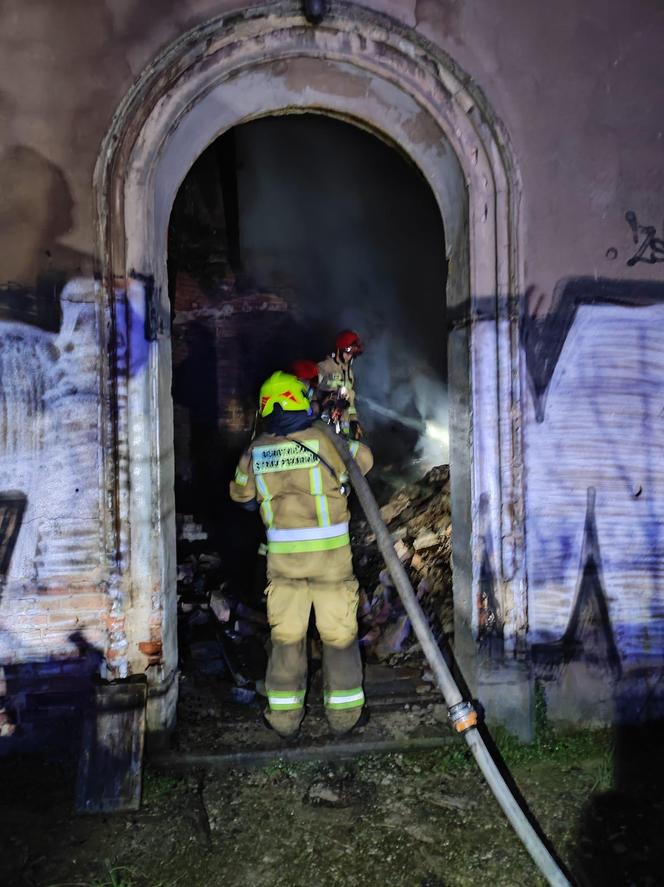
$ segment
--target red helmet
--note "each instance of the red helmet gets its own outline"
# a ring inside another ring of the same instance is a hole
[[[351,352],[353,356],[361,354],[363,351],[363,345],[359,336],[354,330],[343,330],[336,336],[336,348],[337,352],[342,352],[344,351]]]
[[[311,384],[317,384],[319,373],[317,364],[313,361],[305,359],[298,359],[293,362],[287,371],[302,381]]]

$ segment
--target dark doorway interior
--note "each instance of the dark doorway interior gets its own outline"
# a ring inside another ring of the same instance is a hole
[[[417,168],[397,149],[358,127],[323,115],[307,114],[264,118],[235,128],[212,143],[190,170],[175,200],[169,231],[169,285],[172,310],[174,423],[180,586],[203,594],[220,587],[226,599],[260,611],[264,581],[264,559],[256,555],[263,534],[258,517],[236,509],[226,492],[239,455],[252,434],[258,388],[269,372],[286,368],[294,358],[322,359],[333,347],[335,333],[346,326],[360,331],[366,351],[356,364],[360,416],[376,458],[375,484],[384,493],[422,475],[432,466],[447,463],[446,259],[442,220],[432,192]],[[246,669],[251,684],[260,678],[262,656],[259,643],[250,650],[249,662],[230,664],[221,657],[218,670]],[[234,609],[235,634],[250,630]],[[180,639],[183,650],[193,635]]]
[[[178,509],[194,510],[204,521],[215,517],[219,506],[217,491],[229,473],[229,464],[251,430],[257,389],[266,374],[300,356],[320,360],[332,347],[335,333],[344,326],[359,329],[367,349],[356,365],[363,423],[371,433],[379,462],[401,476],[421,473],[423,447],[430,465],[448,461],[444,439],[425,441],[418,427],[424,420],[446,426],[446,381],[445,242],[440,214],[428,184],[403,154],[359,128],[325,116],[305,115],[264,118],[235,128],[215,141],[195,163],[180,189],[172,214],[169,242],[169,272],[174,325],[174,399],[176,407],[176,465]]]

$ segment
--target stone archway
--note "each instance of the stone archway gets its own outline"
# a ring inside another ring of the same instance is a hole
[[[488,582],[508,661],[512,658],[526,629],[519,381],[517,350],[517,295],[521,290],[518,213],[519,183],[504,133],[481,94],[448,56],[407,29],[351,3],[335,2],[322,24],[314,29],[303,17],[298,4],[288,0],[217,18],[184,35],[146,69],[119,109],[103,145],[95,175],[98,222],[98,253],[107,323],[107,359],[103,365],[106,446],[106,543],[111,564],[113,609],[119,620],[115,639],[125,651],[118,673],[149,671],[153,693],[149,715],[152,728],[166,727],[173,718],[177,656],[175,633],[175,551],[170,340],[166,266],[166,238],[171,207],[181,181],[200,152],[223,131],[263,115],[315,111],[351,120],[396,143],[419,167],[432,188],[444,222],[449,262],[448,311],[453,319],[450,335],[450,415],[456,652],[472,683],[476,685],[477,641]]]

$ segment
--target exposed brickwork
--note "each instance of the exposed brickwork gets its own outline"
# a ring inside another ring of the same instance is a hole
[[[41,722],[63,706],[70,710],[69,696],[80,694],[81,671],[85,665],[84,684],[100,671],[110,631],[106,621],[110,601],[103,581],[100,513],[101,469],[98,301],[92,280],[68,283],[61,296],[62,322],[59,332],[31,331],[25,334],[17,327],[10,357],[19,359],[24,351],[31,355],[33,376],[20,390],[26,396],[14,413],[4,411],[2,437],[6,445],[0,448],[0,489],[15,489],[26,497],[26,506],[0,597],[0,662],[5,668],[2,692],[5,714],[0,720],[10,720],[18,737],[28,710]],[[8,372],[14,371],[5,351]],[[7,727],[0,724],[0,732],[7,735]],[[39,433],[28,434],[33,424]],[[32,423],[26,420],[29,407]]]
[[[186,369],[186,362],[205,349],[216,368],[216,424],[220,430],[239,434],[251,428],[253,418],[254,378],[256,374],[252,363],[264,353],[260,343],[272,340],[291,309],[287,300],[278,294],[258,292],[238,293],[232,290],[230,281],[223,282],[214,293],[207,292],[189,275],[181,273],[177,277],[175,304],[176,314],[173,326],[173,354],[174,376]],[[187,461],[187,452],[191,434],[189,413],[176,398],[175,433],[178,461]],[[246,348],[246,341],[252,341],[251,351]],[[178,472],[186,470],[178,463]]]
[[[93,646],[103,653],[110,635],[108,616],[109,599],[104,587],[78,583],[67,587],[31,588],[22,587],[20,596],[15,593],[3,606],[3,618],[1,627],[12,635],[13,643],[3,648],[2,663],[7,664],[35,660],[40,661],[52,656],[71,656],[83,642]]]

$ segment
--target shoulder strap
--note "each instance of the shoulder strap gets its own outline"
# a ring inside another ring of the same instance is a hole
[[[340,479],[332,466],[318,453],[300,441],[287,436],[286,439],[294,443],[304,450],[315,456],[326,468],[337,483],[341,483]]]

